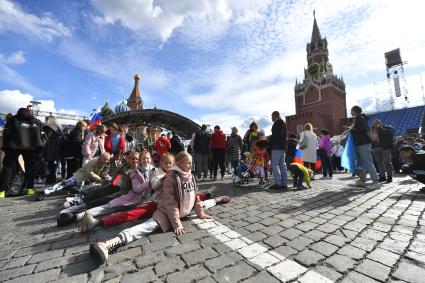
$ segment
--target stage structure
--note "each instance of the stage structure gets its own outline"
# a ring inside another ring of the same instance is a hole
[[[406,87],[406,83],[404,71],[404,67],[403,66],[407,64],[407,62],[403,62],[401,56],[399,48],[387,52],[384,54],[385,58],[386,69],[387,75],[386,73],[389,88],[390,96],[390,100],[392,109],[394,109],[394,98],[392,95],[394,87],[395,97],[399,97],[403,96],[407,107],[409,102],[408,97],[408,92]],[[403,84],[403,94],[402,93],[400,87],[400,77]],[[393,81],[393,86],[391,85],[391,81]]]

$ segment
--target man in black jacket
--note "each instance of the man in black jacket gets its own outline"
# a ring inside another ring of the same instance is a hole
[[[197,132],[195,136],[193,149],[195,153],[196,165],[196,171],[198,180],[202,179],[201,178],[201,174],[203,171],[203,180],[206,181],[208,174],[208,157],[210,150],[210,135],[207,130],[207,126],[202,124],[201,131]]]
[[[368,119],[365,114],[362,114],[362,108],[358,106],[353,106],[351,110],[352,117],[355,117],[354,125],[352,126],[350,131],[353,137],[355,148],[356,155],[358,163],[365,171],[360,173],[360,180],[356,184],[357,186],[362,187],[366,187],[366,174],[369,173],[373,182],[372,185],[369,185],[370,188],[377,188],[378,184],[378,176],[376,170],[374,166],[373,161],[371,146],[370,130],[368,124]]]
[[[378,167],[379,175],[379,182],[383,182],[392,183],[392,174],[393,170],[391,153],[393,148],[393,138],[394,132],[392,127],[388,125],[384,125],[380,120],[375,120],[372,125],[372,134],[374,139],[372,144],[373,150],[373,156]]]
[[[8,120],[4,129],[4,140],[2,149],[5,151],[5,157],[3,161],[3,168],[0,177],[0,198],[5,198],[5,193],[9,188],[9,184],[16,167],[16,162],[19,155],[22,155],[25,165],[25,178],[24,183],[26,190],[21,189],[20,194],[24,194],[31,195],[35,194],[34,187],[35,171],[35,167],[37,156],[44,146],[44,143],[42,139],[42,125],[41,121],[35,118],[28,108],[20,108],[15,116]]]
[[[274,111],[272,114],[272,120],[274,123],[272,127],[272,134],[270,138],[271,160],[271,164],[273,171],[274,181],[275,181],[274,185],[269,188],[271,189],[279,189],[283,190],[287,189],[287,170],[285,160],[285,155],[287,148],[287,128],[286,123],[282,120],[278,111]]]
[[[406,145],[400,149],[400,155],[403,159],[407,160],[407,163],[402,165],[403,172],[407,174],[414,179],[415,179],[425,185],[425,151],[416,151],[414,147]],[[425,193],[425,186],[420,191]]]
[[[67,163],[67,171],[66,180],[72,177],[74,172],[76,172],[82,165],[82,147],[84,140],[85,135],[85,131],[87,128],[87,123],[84,121],[78,121],[74,129],[72,130],[68,136],[64,147],[65,151],[64,155]]]

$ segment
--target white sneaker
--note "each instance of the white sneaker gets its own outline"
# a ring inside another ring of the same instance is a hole
[[[242,180],[241,179],[239,176],[235,176],[234,178],[234,182],[238,182]]]
[[[67,196],[66,201],[64,204],[64,208],[68,208],[74,206],[83,204],[83,201],[81,197],[68,197]]]
[[[366,187],[366,183],[359,179],[359,180],[356,181],[355,184],[356,187],[361,187],[365,188]]]

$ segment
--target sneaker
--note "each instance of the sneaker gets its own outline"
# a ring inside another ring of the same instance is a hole
[[[302,185],[301,186],[297,186],[297,190],[304,190],[308,189],[308,188]]]
[[[384,177],[379,177],[378,183],[379,182],[386,182],[387,179]]]
[[[83,201],[81,197],[68,197],[67,196],[66,201],[64,204],[64,208],[67,208],[78,205],[83,204]]]
[[[80,230],[81,233],[85,233],[91,230],[98,224],[98,220],[93,217],[88,211],[86,211],[83,216],[81,223]]]
[[[220,196],[215,198],[216,202],[216,205],[220,205],[225,204],[231,201],[231,198],[228,196]]]
[[[5,191],[1,191],[0,194],[0,198],[5,198],[6,196],[6,195]]]
[[[60,227],[65,226],[71,224],[75,221],[75,217],[72,213],[68,212],[64,213],[60,213],[60,214],[57,220],[57,226]]]
[[[36,199],[37,201],[41,201],[45,199],[46,195],[44,191],[39,191],[41,192],[38,192]]]
[[[34,195],[38,193],[34,190],[34,189],[28,188],[26,191],[26,195],[31,195],[29,196]]]
[[[115,237],[115,238],[108,240],[104,242],[99,242],[90,245],[89,254],[93,257],[95,261],[98,266],[104,264],[108,258],[110,253],[111,253],[115,252],[118,247],[125,245],[119,237]]]
[[[365,188],[366,187],[366,183],[359,179],[359,181],[358,179],[354,185],[357,187],[361,187]]]

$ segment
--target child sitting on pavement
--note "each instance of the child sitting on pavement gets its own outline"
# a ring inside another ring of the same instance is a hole
[[[159,229],[166,233],[171,227],[176,235],[181,235],[185,233],[185,229],[180,220],[190,214],[193,207],[197,216],[201,219],[208,219],[213,217],[206,214],[203,208],[209,200],[202,202],[197,195],[198,191],[195,179],[191,174],[192,164],[192,158],[186,151],[182,151],[176,157],[176,164],[172,166],[171,172],[167,173],[163,182],[161,197],[159,201],[157,210],[154,212],[153,217],[149,219],[145,222],[120,232],[118,236],[104,242],[98,242],[90,246],[90,254],[95,260],[98,265],[102,264],[107,260],[109,255],[119,247],[130,243]]]
[[[297,163],[291,163],[288,169],[291,173],[294,181],[294,187],[297,187],[297,189],[305,189],[307,188],[303,186],[304,179],[308,188],[311,188],[310,179],[313,174],[313,172],[311,169],[307,168],[301,164]]]
[[[87,210],[83,220],[81,232],[85,232],[89,231],[98,226],[109,227],[132,221],[149,217],[151,217],[157,207],[157,204],[160,198],[163,182],[167,172],[169,172],[174,162],[174,155],[167,153],[160,158],[160,167],[154,174],[150,181],[151,187],[154,192],[149,201],[147,201],[140,205],[132,209],[112,214],[96,220]],[[210,201],[205,203],[211,205],[218,205],[229,202],[230,198],[226,196],[222,196],[214,198],[215,202]],[[210,197],[210,193],[199,193],[198,196],[202,202]]]
[[[89,213],[81,212],[76,215],[76,222],[82,221],[80,229],[81,227],[82,233],[87,228],[84,224],[87,220],[81,221],[90,214],[93,216],[98,216],[112,213],[118,210],[128,208],[139,204],[147,200],[151,194],[151,189],[149,181],[151,176],[155,171],[155,169],[151,163],[151,155],[146,151],[140,154],[140,165],[139,162],[139,153],[134,153],[131,159],[130,163],[132,171],[130,175],[132,185],[132,189],[126,194],[112,200],[108,203],[100,206],[89,209]]]
[[[94,158],[84,165],[84,166],[74,173],[72,177],[58,183],[53,186],[46,189],[38,193],[37,200],[41,201],[48,195],[62,190],[68,187],[78,185],[83,186],[85,181],[92,180],[96,182],[100,182],[103,180],[109,181],[111,178],[109,174],[109,162],[111,157],[109,153],[105,152],[101,156]]]

